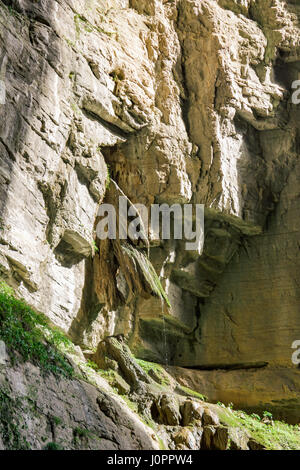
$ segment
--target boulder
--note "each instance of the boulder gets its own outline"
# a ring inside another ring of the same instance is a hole
[[[201,421],[204,413],[204,409],[202,405],[199,403],[194,401],[188,400],[181,405],[180,409],[182,416],[182,422],[183,426],[187,426],[191,424],[195,421]],[[207,423],[205,424],[209,424],[211,423]]]

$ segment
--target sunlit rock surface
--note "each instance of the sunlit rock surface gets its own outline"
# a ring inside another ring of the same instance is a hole
[[[238,385],[237,404],[246,408],[249,386],[257,380],[260,384],[249,398],[249,408],[266,404],[269,391],[274,411],[295,421],[299,407],[298,369],[291,361],[293,341],[300,339],[299,304],[299,137],[300,107],[291,102],[292,82],[298,79],[300,71],[299,7],[295,1],[247,0],[146,0],[66,0],[35,2],[24,0],[5,0],[0,7],[0,58],[6,86],[6,103],[0,107],[0,274],[30,305],[43,312],[85,350],[96,349],[100,341],[109,335],[123,334],[135,355],[144,359],[187,368],[206,369],[205,378],[214,383],[214,369],[241,369],[242,375],[230,374],[222,387],[208,386],[212,401],[228,396],[228,390]],[[185,251],[184,240],[154,241],[149,236],[151,264],[148,259],[148,247],[109,241],[98,243],[95,232],[99,204],[113,200],[116,186],[131,204],[176,203],[205,204],[205,241],[203,254]],[[273,380],[265,372],[271,366]],[[283,387],[272,386],[272,380]],[[153,273],[151,263],[160,279]]]

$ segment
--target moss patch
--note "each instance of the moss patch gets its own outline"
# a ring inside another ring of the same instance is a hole
[[[69,362],[65,357],[57,348],[61,346],[67,349],[73,344],[57,329],[50,327],[45,316],[36,312],[31,308],[22,300],[16,299],[12,289],[7,286],[2,280],[0,283],[0,337],[5,343],[13,363],[15,361],[14,352],[17,351],[22,357],[24,361],[29,360],[36,364],[43,370],[67,377],[73,377],[73,369]]]
[[[125,395],[121,395],[121,398],[126,402],[127,406],[141,418],[140,413],[139,415],[138,404],[135,402],[134,402],[128,398],[129,397]]]
[[[165,371],[163,367],[159,364],[153,362],[149,362],[147,361],[135,358],[135,360],[138,364],[148,375],[150,371],[153,371],[156,376],[160,379],[162,385],[168,386],[171,383],[167,373]]]
[[[185,395],[193,397],[201,400],[202,401],[206,401],[207,399],[207,397],[206,396],[195,391],[187,387],[180,385],[178,387],[178,391],[183,393]]]

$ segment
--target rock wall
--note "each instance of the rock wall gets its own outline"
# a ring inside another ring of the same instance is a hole
[[[0,266],[1,274],[27,302],[45,314],[85,349],[94,348],[108,335],[124,333],[135,354],[142,358],[184,367],[204,369],[260,368],[283,369],[283,386],[294,410],[299,406],[292,382],[296,367],[291,362],[291,343],[300,337],[299,310],[299,222],[297,202],[299,198],[299,107],[291,102],[291,83],[299,77],[300,52],[299,26],[300,8],[295,1],[265,0],[113,0],[65,0],[32,2],[25,0],[4,0],[0,5],[1,69],[6,86],[6,103],[0,106],[1,121],[0,126]],[[185,251],[183,241],[156,242],[149,236],[150,258],[170,301],[171,307],[161,302],[160,288],[148,262],[146,250],[120,243],[98,243],[95,232],[99,204],[114,200],[118,193],[126,195],[131,204],[174,203],[200,203],[205,205],[205,242],[203,254]],[[262,384],[264,399],[257,390],[250,400],[265,405],[270,384],[267,379]],[[279,393],[271,398],[274,402],[285,399]],[[245,374],[245,390],[253,378]]]

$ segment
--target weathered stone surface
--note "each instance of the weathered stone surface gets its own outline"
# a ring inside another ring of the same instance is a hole
[[[213,426],[205,426],[203,430],[203,432],[201,444],[201,449],[204,450],[211,450],[213,445],[213,438],[215,434],[216,430]]]
[[[39,368],[29,363],[25,363],[12,367],[0,368],[0,382],[1,392],[8,397],[11,415],[9,425],[15,422],[16,428],[11,427],[18,435],[8,434],[2,431],[2,420],[0,420],[0,444],[6,449],[12,448],[14,436],[21,447],[39,450],[46,448],[48,444],[54,444],[60,448],[78,450],[82,449],[91,450],[118,450],[159,449],[158,441],[152,438],[153,431],[145,426],[131,410],[110,394],[83,381],[64,379],[58,379],[50,374],[45,377]],[[12,439],[11,443],[6,439]]]
[[[220,424],[220,422],[218,416],[210,410],[209,409],[205,409],[203,414],[202,419],[204,425],[212,425],[216,426]]]
[[[159,423],[172,426],[176,426],[180,425],[181,421],[181,415],[179,409],[179,403],[175,396],[169,395],[162,395],[157,398],[154,402],[151,409],[152,413],[152,417]]]
[[[229,434],[230,450],[248,450],[250,449],[251,441],[248,434],[244,430],[237,428],[229,428],[228,430]]]
[[[176,434],[173,439],[176,445],[177,450],[178,449],[197,449],[196,441],[192,430],[188,428],[184,428]]]
[[[226,450],[228,449],[229,441],[229,433],[227,428],[223,427],[218,427],[213,437],[212,444],[212,450]]]
[[[186,401],[185,401],[180,410],[183,418],[182,421],[183,426],[188,426],[194,422],[195,421],[201,420],[203,419],[204,424],[209,424],[204,422],[204,408],[197,402],[195,402],[188,400]]]
[[[297,368],[291,364],[291,343],[300,338],[299,305],[299,108],[291,102],[291,83],[298,78],[300,58],[299,5],[278,0],[177,0],[170,2],[159,0],[116,0],[110,1],[66,0],[35,2],[27,0],[6,0],[0,5],[1,74],[6,86],[6,102],[0,108],[0,273],[27,302],[43,312],[81,346],[94,349],[107,336],[124,334],[135,354],[145,359],[187,367],[230,370],[203,373],[210,380],[200,390],[216,401],[225,398],[240,406],[254,408],[270,407],[289,420],[299,421],[299,384]],[[150,258],[168,295],[171,307],[162,302],[161,290],[153,280],[144,248],[130,240],[129,245],[102,243],[98,250],[94,247],[97,207],[110,197],[117,186],[133,204],[172,203],[204,203],[206,208],[205,243],[203,253],[185,251],[183,241],[173,240],[164,243],[149,234]],[[194,371],[194,382],[203,372]]]

